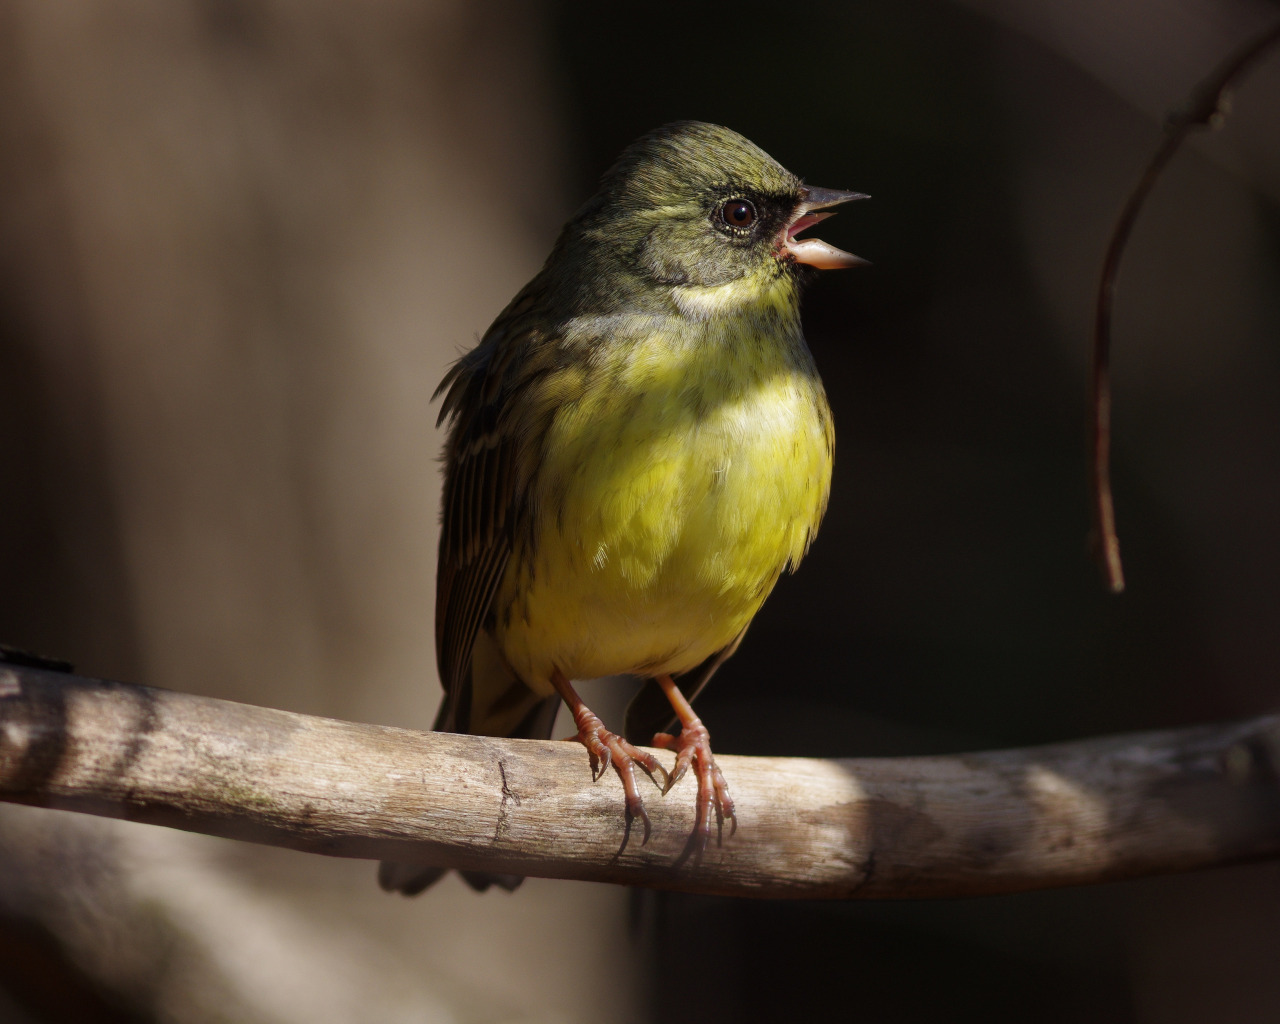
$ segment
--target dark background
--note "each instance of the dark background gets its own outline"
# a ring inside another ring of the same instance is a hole
[[[540,4],[145,3],[44,5],[30,0],[0,13],[0,580],[0,640],[72,659],[81,671],[316,713],[426,727],[435,705],[431,620],[438,437],[428,396],[445,368],[537,267],[564,219],[626,142],[669,119],[709,119],[738,129],[812,183],[872,194],[823,228],[822,236],[873,261],[870,269],[822,276],[806,299],[806,329],[835,413],[839,444],[830,513],[809,560],[778,589],[699,707],[720,752],[825,756],[914,754],[1017,745],[1263,713],[1275,708],[1280,632],[1280,55],[1245,82],[1224,131],[1190,144],[1161,181],[1125,257],[1116,320],[1115,486],[1129,592],[1108,596],[1087,553],[1086,368],[1092,289],[1113,218],[1171,111],[1226,53],[1280,15],[1268,2],[973,2]],[[1060,892],[941,903],[763,904],[532,880],[517,895],[475,897],[451,880],[412,903],[376,891],[370,867],[14,807],[0,815],[0,938],[24,956],[0,956],[0,1022],[66,1019],[66,998],[82,1020],[779,1020],[845,1013],[862,1021],[1271,1021],[1280,1016],[1280,872],[1268,865]]]

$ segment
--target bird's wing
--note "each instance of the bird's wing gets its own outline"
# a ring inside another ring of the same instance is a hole
[[[445,393],[439,421],[452,420],[446,446],[441,531],[437,575],[436,632],[437,661],[446,696],[445,718],[449,707],[456,707],[469,677],[469,667],[477,634],[484,624],[511,553],[514,531],[522,516],[530,473],[528,464],[545,425],[533,421],[525,395],[550,366],[550,345],[529,322],[530,297],[521,295],[497,321],[476,348],[461,358],[450,370],[435,393]]]

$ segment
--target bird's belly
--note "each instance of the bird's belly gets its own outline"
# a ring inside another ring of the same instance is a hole
[[[653,675],[686,671],[731,642],[753,617],[786,565],[798,563],[825,509],[832,467],[827,404],[815,376],[798,371],[775,373],[730,396],[646,392],[582,405],[557,418],[547,445],[537,531],[515,550],[495,603],[495,633],[512,668],[533,688],[550,693],[549,677],[556,668],[572,679],[626,673]]]

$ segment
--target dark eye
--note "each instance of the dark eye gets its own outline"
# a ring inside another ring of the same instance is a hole
[[[753,203],[746,199],[736,198],[725,201],[721,208],[721,215],[726,224],[735,228],[746,228],[753,224],[757,216],[757,212]]]

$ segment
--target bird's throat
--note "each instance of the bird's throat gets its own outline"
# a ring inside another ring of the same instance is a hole
[[[799,298],[797,283],[793,275],[786,273],[762,273],[748,275],[717,285],[681,285],[671,288],[671,298],[681,315],[694,320],[704,321],[720,317],[750,316],[756,313],[781,313],[798,318]]]

